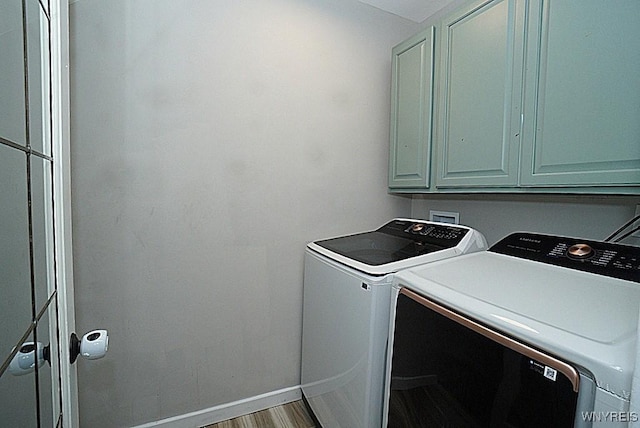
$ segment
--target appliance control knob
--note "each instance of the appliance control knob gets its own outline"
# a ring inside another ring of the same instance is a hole
[[[593,254],[594,252],[593,248],[587,244],[581,243],[570,246],[568,250],[568,255],[571,257],[581,259],[586,258]]]
[[[417,233],[423,230],[425,226],[426,225],[419,223],[417,223],[412,225],[411,230],[412,232]]]

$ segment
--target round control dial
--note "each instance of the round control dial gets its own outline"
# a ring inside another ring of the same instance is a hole
[[[423,224],[417,223],[412,225],[411,230],[412,232],[417,233],[421,232],[425,227],[425,225]]]
[[[591,256],[594,252],[593,248],[587,244],[581,243],[570,246],[567,252],[570,257],[581,259]]]

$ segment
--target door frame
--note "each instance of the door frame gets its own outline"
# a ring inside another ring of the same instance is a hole
[[[69,337],[75,330],[72,242],[71,201],[70,144],[69,44],[69,13],[68,0],[52,0],[50,4],[51,78],[52,114],[52,139],[54,206],[55,254],[57,291],[60,364],[60,386],[62,406],[63,424],[65,428],[79,428],[78,394],[77,387],[77,371],[75,366],[70,364]]]

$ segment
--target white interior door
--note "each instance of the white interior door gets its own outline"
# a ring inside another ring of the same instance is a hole
[[[78,427],[77,392],[75,369],[69,363],[69,336],[74,327],[72,282],[68,134],[68,6],[66,0],[0,0],[0,143],[0,420],[4,426],[53,427]]]

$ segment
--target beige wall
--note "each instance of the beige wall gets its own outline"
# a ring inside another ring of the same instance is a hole
[[[418,30],[419,26],[351,0],[198,1],[194,0],[80,0],[71,4],[72,159],[75,277],[78,333],[102,326],[111,332],[110,354],[100,361],[78,361],[82,426],[99,427],[130,426],[178,415],[299,384],[303,245],[309,240],[372,228],[397,215],[427,218],[429,209],[459,211],[461,222],[480,229],[491,244],[516,229],[601,239],[633,215],[638,198],[575,197],[509,195],[391,196],[386,192],[391,47]]]
[[[98,327],[110,330],[110,354],[100,361],[79,361],[81,425],[93,427],[132,426],[299,385],[303,248],[306,241],[376,227],[392,217],[410,213],[410,199],[386,194],[391,47],[419,29],[415,24],[351,0],[248,0],[244,1],[150,0],[81,0],[71,4],[72,158],[75,277],[78,333]]]

